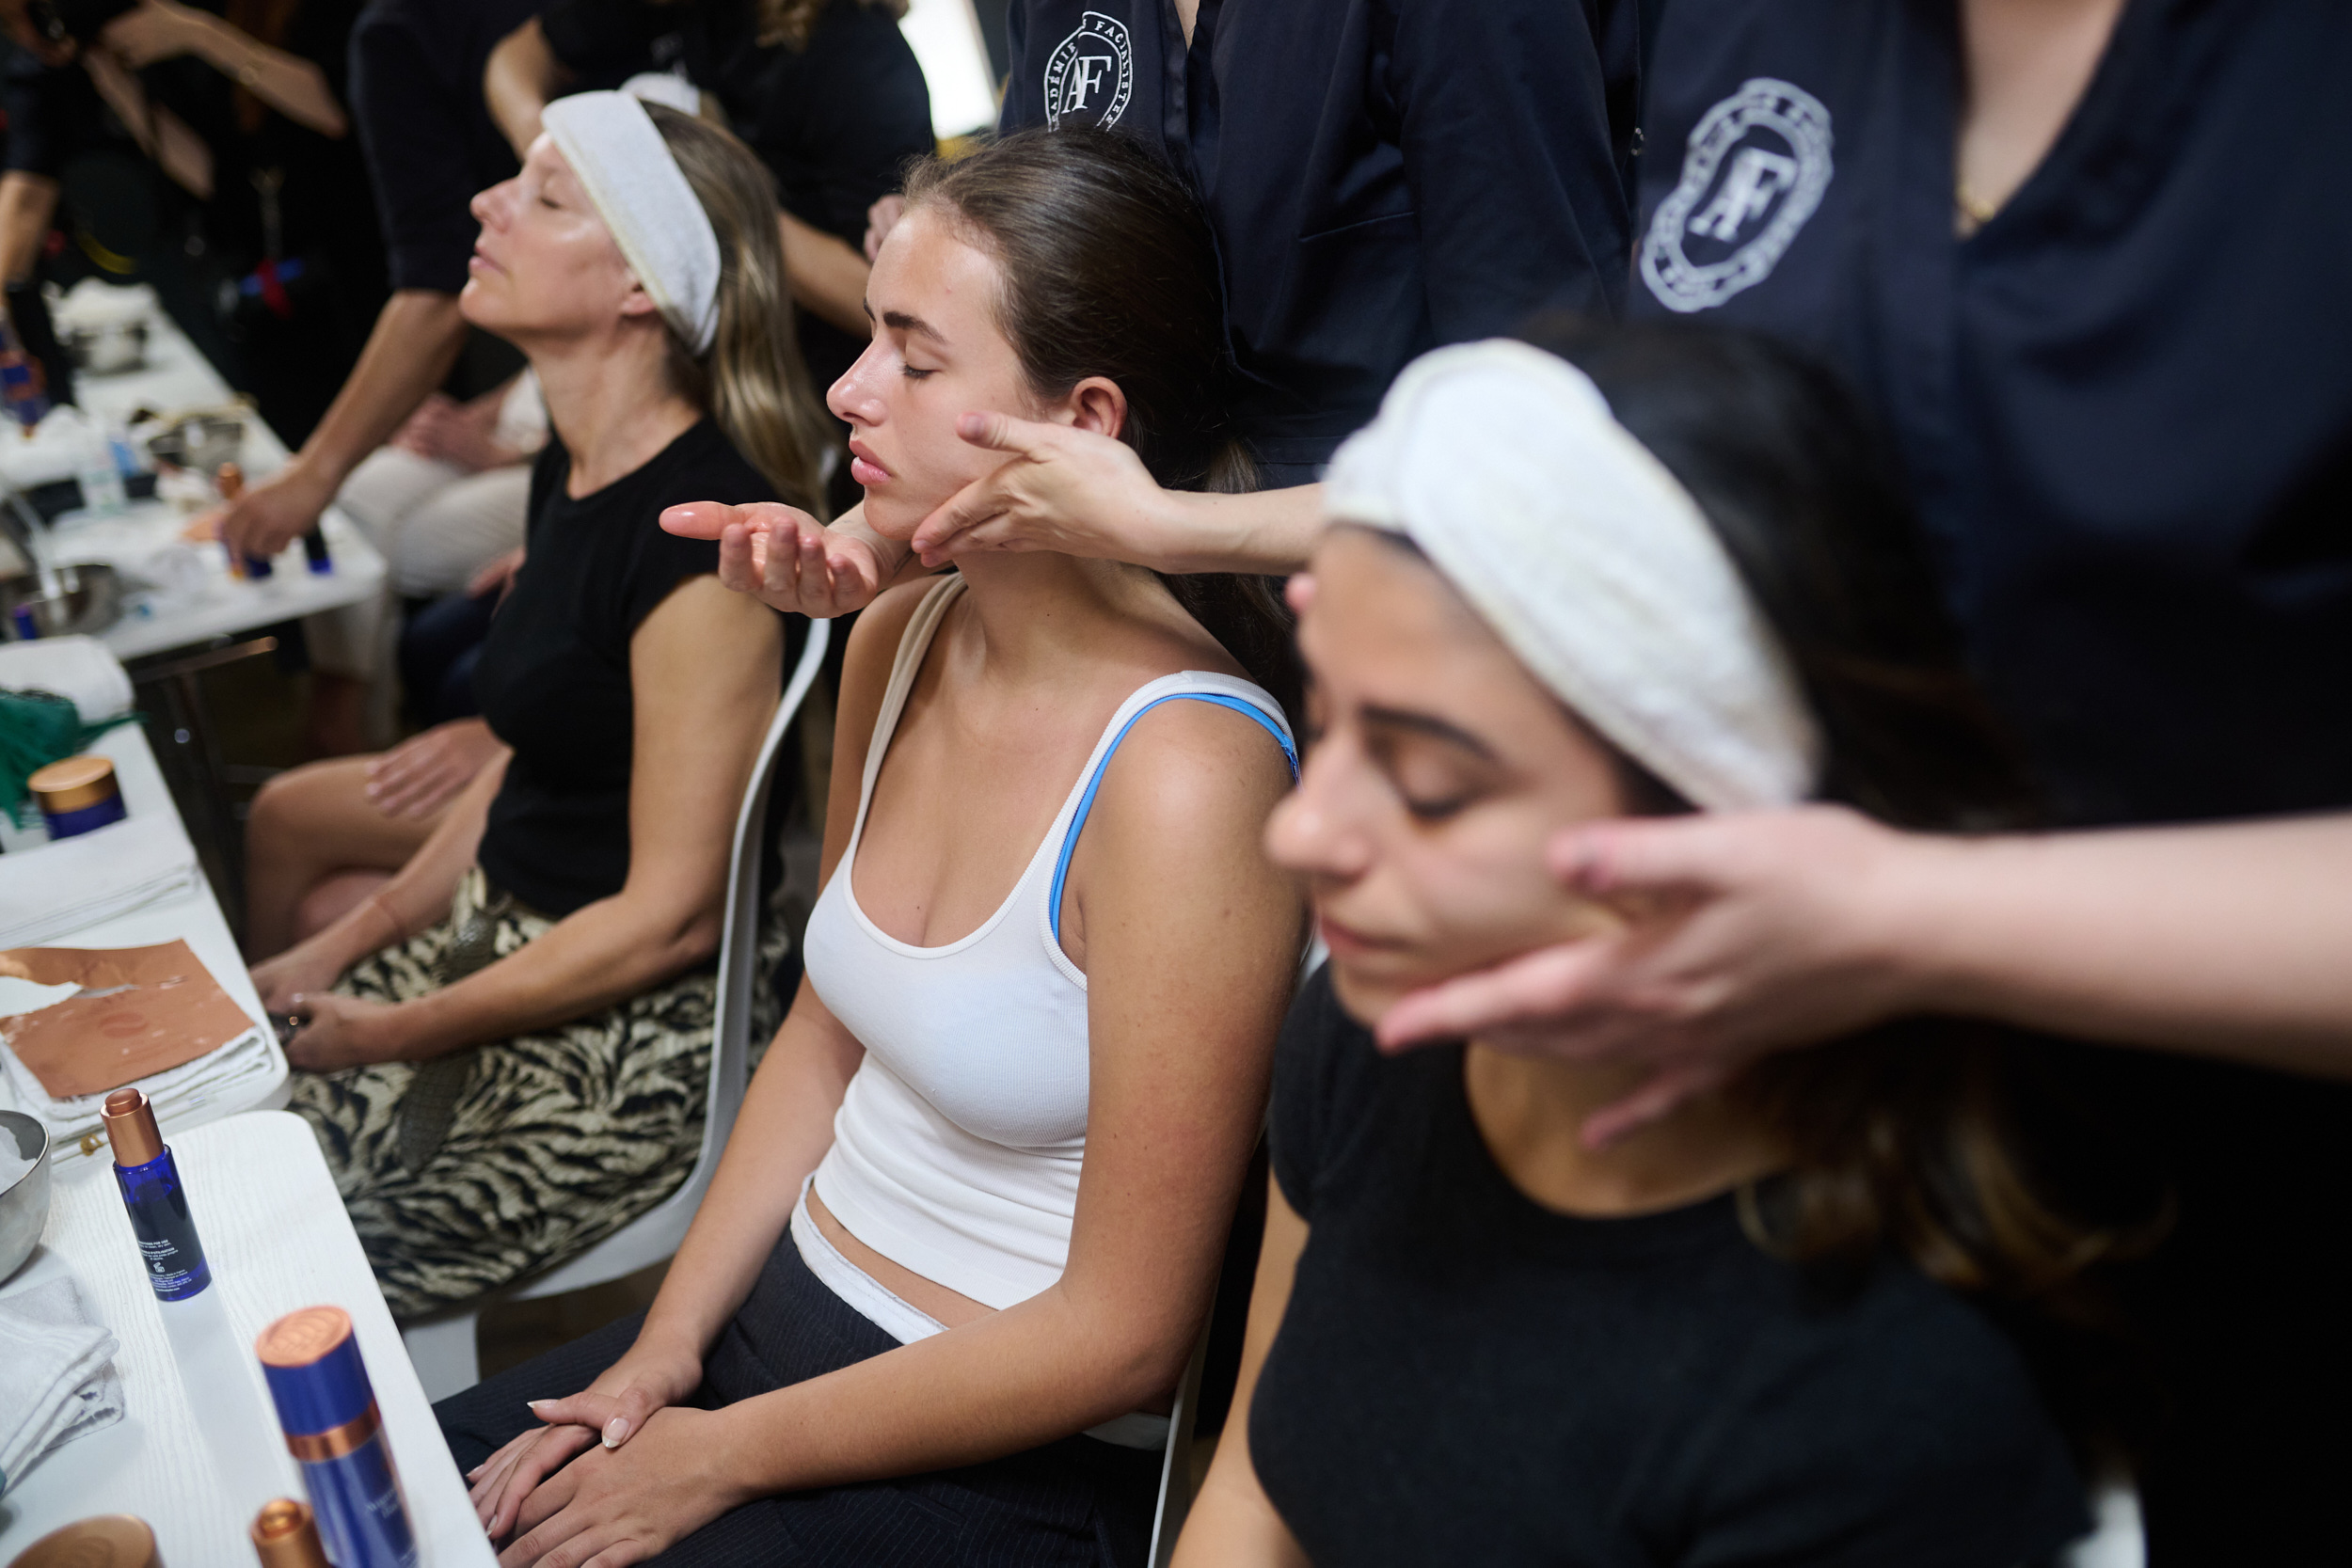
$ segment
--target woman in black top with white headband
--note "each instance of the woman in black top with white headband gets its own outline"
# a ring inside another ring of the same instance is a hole
[[[673,538],[654,526],[663,507],[718,487],[745,499],[813,496],[822,431],[777,302],[782,274],[767,174],[725,132],[614,92],[567,100],[514,179],[475,198],[483,228],[462,302],[469,320],[524,348],[545,388],[554,435],[532,474],[531,556],[490,630],[476,676],[486,720],[510,753],[467,786],[427,843],[380,893],[311,939],[255,970],[269,1008],[305,1021],[289,1044],[294,1109],[313,1123],[390,1307],[404,1319],[470,1299],[596,1242],[675,1189],[698,1146],[707,1089],[723,896],[736,811],[779,689],[786,637],[779,618],[719,586],[711,546]]]
[[[1292,1009],[1276,1066],[1268,1220],[1236,1410],[1177,1557],[1184,1568],[1291,1564],[1764,1564],[2001,1568],[2043,1562],[2088,1528],[2084,1489],[2043,1390],[1995,1323],[2070,1300],[2071,1274],[2101,1243],[2042,1201],[2006,1115],[2006,1031],[1923,1019],[1817,1039],[1818,1049],[1771,1059],[1608,1150],[1580,1142],[1582,1114],[1624,1091],[1628,1069],[1515,1055],[1480,1037],[1391,1060],[1368,1032],[1411,989],[1619,921],[1599,904],[1562,899],[1540,864],[1546,837],[1598,816],[1747,812],[1818,794],[1917,828],[2019,820],[2027,795],[1961,670],[1906,513],[1841,388],[1794,354],[1756,339],[1674,326],[1574,327],[1545,334],[1582,368],[1507,341],[1438,351],[1407,369],[1373,425],[1342,449],[1325,488],[1331,526],[1295,588],[1317,733],[1298,788],[1272,816],[1268,852],[1306,884],[1331,956]]]
[[[2071,1101],[2111,1125],[2058,1151],[2122,1206],[2169,1200],[2170,1236],[2118,1282],[2159,1364],[2157,1438],[2137,1472],[2153,1563],[2331,1560],[2344,1555],[2331,1497],[2352,1449],[2341,1418],[2352,1396],[2345,1142],[2352,1130],[2352,990],[2344,896],[2352,865],[2352,313],[2334,301],[2352,245],[2352,10],[2270,1],[1915,5],[1679,0],[1668,9],[1650,82],[1635,309],[1762,327],[1825,351],[1867,395],[1896,440],[1972,657],[2066,826],[2126,830],[1966,841],[1891,833],[1834,810],[1605,829],[1563,838],[1552,862],[1576,891],[1673,895],[1676,911],[1626,941],[1560,949],[1395,1010],[1382,1029],[1391,1043],[1498,1028],[1523,1048],[1652,1064],[1659,1074],[1595,1126],[1619,1132],[1760,1052],[1911,1008],[1974,1014],[2153,1050],[2043,1051]]]

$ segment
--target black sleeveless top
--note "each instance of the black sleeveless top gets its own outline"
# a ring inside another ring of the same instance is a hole
[[[705,418],[637,470],[589,496],[574,499],[564,493],[571,460],[560,440],[551,438],[533,466],[526,563],[492,623],[474,677],[482,712],[493,732],[515,751],[488,819],[477,858],[490,881],[543,913],[558,918],[622,890],[628,867],[634,699],[628,647],[639,626],[685,578],[717,572],[717,544],[670,535],[656,525],[663,508],[693,500],[776,500],[776,491],[735,449],[714,422]]]

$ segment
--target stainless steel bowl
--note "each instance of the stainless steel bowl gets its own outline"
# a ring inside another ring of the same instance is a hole
[[[43,1124],[26,1114],[0,1110],[0,1139],[11,1139],[15,1154],[35,1161],[34,1167],[0,1192],[0,1283],[4,1283],[24,1264],[44,1231],[51,1205],[50,1139]]]
[[[50,591],[46,593],[40,576],[29,574],[0,582],[0,621],[8,641],[22,640],[19,610],[29,611],[35,636],[47,637],[67,634],[95,634],[113,625],[122,612],[122,581],[113,566],[97,563],[58,566]]]
[[[153,461],[194,469],[210,477],[226,462],[242,462],[247,423],[239,414],[224,412],[201,412],[174,419],[165,429],[145,438],[145,444]]]
[[[132,319],[68,328],[61,335],[68,351],[79,368],[93,375],[120,373],[139,367],[144,361],[150,328],[145,319]]]

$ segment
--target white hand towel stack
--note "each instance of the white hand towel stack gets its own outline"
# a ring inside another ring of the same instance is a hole
[[[0,949],[41,945],[154,902],[192,892],[200,885],[196,852],[175,819],[154,815],[135,816],[104,829],[8,856],[0,870]]]
[[[12,1488],[41,1456],[59,1445],[120,1419],[124,1409],[121,1385],[111,1364],[117,1346],[113,1334],[96,1323],[72,1275],[56,1258],[37,1255],[36,1261],[0,1295],[0,1343],[8,1347],[0,1358],[0,1495]]]
[[[62,636],[0,646],[0,688],[48,691],[73,701],[85,724],[98,723],[128,711],[133,704],[133,685],[122,665],[96,639],[85,636]]]

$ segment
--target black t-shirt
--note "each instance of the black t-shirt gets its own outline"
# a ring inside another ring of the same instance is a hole
[[[1311,483],[1343,437],[1368,421],[1396,372],[1429,347],[1501,334],[1546,303],[1613,315],[1625,301],[1631,155],[1639,51],[1636,6],[1615,0],[1201,0],[1188,48],[1170,0],[1015,0],[1007,19],[1011,68],[999,124],[1005,129],[1078,124],[1112,127],[1150,141],[1198,184],[1220,247],[1232,346],[1248,386],[1235,413],[1276,483]]]
[[[833,0],[818,13],[803,48],[757,42],[755,0],[555,0],[540,16],[552,54],[586,84],[612,84],[652,66],[682,65],[694,84],[717,97],[732,129],[771,169],[781,207],[806,224],[860,246],[871,203],[898,188],[906,164],[934,149],[928,88],[915,56],[889,8],[869,0]],[[864,342],[803,310],[797,319],[803,351],[819,397],[863,349]]]
[[[1314,1561],[1354,1564],[1798,1565],[2019,1568],[2089,1529],[2084,1488],[2015,1349],[1980,1313],[1892,1258],[1834,1291],[1749,1243],[1729,1196],[1657,1215],[1594,1221],[1547,1212],[1520,1193],[1491,1160],[1469,1109],[1459,1046],[1384,1058],[1333,999],[1327,970],[1311,978],[1288,1019],[1277,1061],[1271,1157],[1285,1197],[1311,1226],[1287,1311],[1252,1398],[1248,1442],[1263,1490]]]
[[[369,168],[388,252],[390,287],[456,293],[463,289],[479,226],[469,211],[474,194],[516,174],[514,153],[489,116],[481,86],[490,50],[535,11],[538,0],[373,0],[353,31],[350,49],[353,118]]]
[[[777,500],[775,489],[738,452],[714,422],[706,418],[634,472],[582,499],[564,494],[571,460],[560,440],[551,438],[533,466],[526,561],[484,644],[474,679],[482,715],[514,752],[481,843],[478,861],[490,881],[547,915],[559,917],[622,890],[628,867],[634,699],[628,648],[638,626],[684,579],[717,571],[718,546],[665,533],[655,520],[667,506],[696,500]]]

